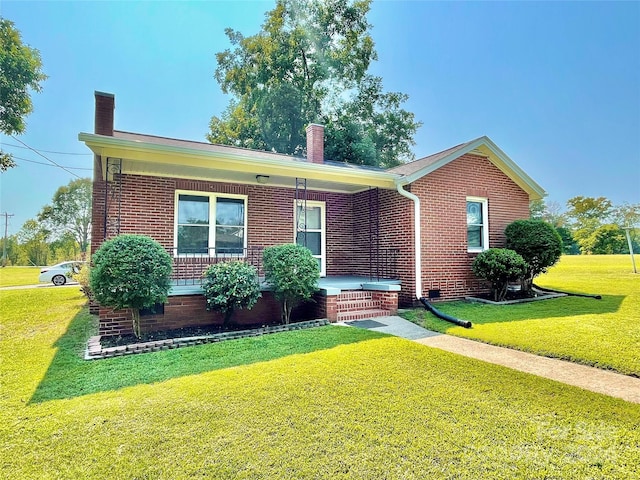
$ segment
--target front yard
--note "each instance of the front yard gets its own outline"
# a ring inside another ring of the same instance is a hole
[[[632,274],[630,257],[626,255],[608,256],[563,256],[558,264],[535,282],[541,286],[569,292],[599,294],[603,296],[602,300],[576,297],[568,297],[515,305],[492,305],[463,302],[452,302],[436,304],[437,308],[447,314],[473,322],[473,329],[466,329],[438,319],[422,309],[411,310],[402,315],[406,318],[432,330],[552,357],[560,358],[640,377],[640,274]]]
[[[0,465],[5,478],[186,478],[193,477],[265,479],[313,478],[408,479],[439,478],[637,478],[639,474],[640,406],[394,338],[354,328],[333,326],[92,362],[81,361],[81,352],[93,326],[77,288],[0,291],[1,344]]]

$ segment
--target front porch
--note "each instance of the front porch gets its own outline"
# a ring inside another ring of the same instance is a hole
[[[398,294],[401,289],[400,280],[392,279],[373,279],[366,276],[333,276],[320,278],[318,284],[318,292],[314,295],[312,308],[302,308],[302,315],[306,317],[325,318],[331,322],[346,321],[392,315],[396,313],[398,308]],[[201,283],[186,284],[179,282],[175,282],[170,289],[169,297],[179,297],[200,296],[203,292]],[[263,295],[271,297],[269,285],[261,277],[261,288]],[[176,298],[170,298],[169,303],[175,303],[180,300]]]

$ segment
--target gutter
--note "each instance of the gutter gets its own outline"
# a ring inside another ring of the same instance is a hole
[[[415,295],[417,299],[422,298],[421,263],[421,229],[420,222],[421,218],[420,207],[420,199],[415,195],[403,189],[403,186],[407,184],[396,182],[396,189],[399,194],[413,201],[414,205],[414,239],[415,281]]]

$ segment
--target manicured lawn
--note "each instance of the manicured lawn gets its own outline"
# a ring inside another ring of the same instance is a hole
[[[40,267],[23,267],[19,266],[17,267],[8,267],[0,268],[0,287],[10,286],[31,285],[39,284],[38,277],[40,273]]]
[[[361,330],[334,326],[86,363],[79,356],[92,326],[77,289],[0,291],[1,344],[0,467],[4,478],[180,478],[253,479],[356,478],[360,479],[489,478],[637,478],[640,473],[638,458],[640,406],[415,344],[409,341]]]
[[[614,370],[640,377],[640,274],[633,274],[629,256],[566,256],[546,274],[535,281],[543,287],[578,293],[602,294],[603,300],[574,297],[568,297],[524,304],[499,306],[465,302],[437,303],[437,308],[447,314],[473,322],[473,329],[465,329],[440,320],[421,309],[406,312],[403,316],[432,330],[549,356]]]

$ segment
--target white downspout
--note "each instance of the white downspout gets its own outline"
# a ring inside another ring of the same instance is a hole
[[[421,263],[421,226],[420,199],[415,195],[403,189],[403,185],[399,183],[396,184],[398,193],[403,196],[410,199],[414,202],[414,244],[415,252],[414,250],[415,268],[415,293],[417,300],[422,297]]]

